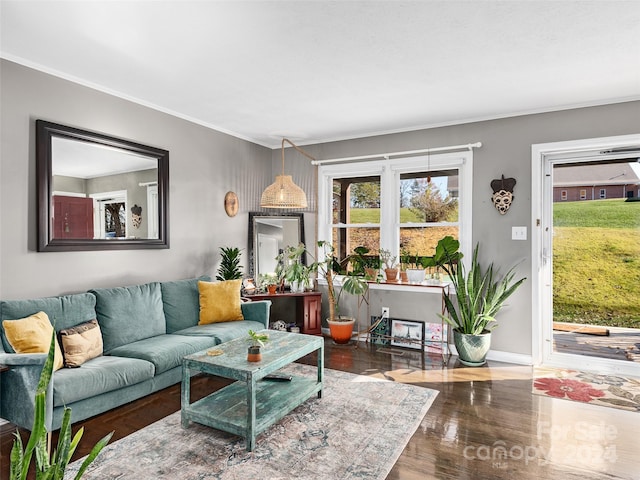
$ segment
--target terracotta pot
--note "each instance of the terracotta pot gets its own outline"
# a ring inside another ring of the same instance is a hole
[[[262,360],[261,347],[259,346],[249,346],[248,349],[247,361],[250,362],[259,362]]]
[[[385,274],[387,283],[388,282],[397,282],[398,272],[398,268],[393,268],[395,269],[385,269]]]
[[[365,267],[365,278],[368,280],[375,280],[377,276],[377,274],[376,269],[367,267],[366,269]]]
[[[352,335],[353,331],[353,327],[355,323],[355,319],[348,317],[341,317],[340,320],[333,321],[326,319],[329,325],[331,337],[336,344],[346,344],[350,342]]]
[[[276,285],[268,285],[267,287],[269,295],[270,294],[275,294],[277,291],[278,286]]]
[[[403,283],[408,283],[408,276],[407,271],[400,271],[400,281]]]

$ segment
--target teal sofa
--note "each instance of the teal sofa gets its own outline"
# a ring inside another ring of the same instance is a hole
[[[199,325],[199,303],[198,280],[210,281],[209,276],[191,279],[166,282],[154,282],[136,286],[89,290],[85,293],[35,299],[0,301],[0,363],[10,368],[0,374],[0,417],[26,429],[31,429],[33,423],[35,390],[47,354],[16,354],[6,339],[2,321],[20,319],[44,310],[57,332],[97,318],[103,341],[103,354],[84,363],[78,368],[63,368],[54,372],[47,396],[46,426],[49,431],[60,428],[64,407],[72,408],[72,422],[81,421],[182,381],[181,363],[184,356],[248,334],[248,329],[259,330],[269,326],[270,300],[241,303],[244,320],[203,325]]]

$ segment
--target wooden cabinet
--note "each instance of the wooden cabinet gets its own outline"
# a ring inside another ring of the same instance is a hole
[[[322,296],[321,292],[304,292],[298,293],[284,292],[286,293],[264,294],[254,294],[247,297],[253,300],[263,300],[267,299],[273,302],[272,309],[280,307],[280,303],[293,302],[294,308],[287,309],[287,318],[282,319],[288,324],[295,323],[300,329],[300,333],[315,335],[321,335],[321,312]],[[272,315],[269,321],[273,322],[277,319]]]

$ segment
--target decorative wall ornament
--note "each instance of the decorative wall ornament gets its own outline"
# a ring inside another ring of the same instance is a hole
[[[230,191],[225,194],[224,200],[224,206],[226,214],[230,217],[234,217],[237,214],[239,206],[239,202],[236,193]]]
[[[516,183],[516,178],[505,178],[503,174],[500,179],[495,179],[491,181],[491,187],[493,191],[493,194],[491,198],[495,207],[501,215],[506,214],[510,207],[514,199],[513,190]]]
[[[131,208],[132,216],[132,222],[133,226],[137,229],[141,227],[140,226],[142,221],[142,207],[136,204]]]

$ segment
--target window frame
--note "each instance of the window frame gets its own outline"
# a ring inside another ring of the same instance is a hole
[[[458,193],[459,211],[458,222],[447,222],[446,225],[457,225],[459,229],[460,250],[464,255],[464,259],[469,259],[472,251],[472,209],[473,187],[473,151],[463,151],[407,157],[387,158],[380,160],[324,164],[318,165],[318,222],[317,239],[332,242],[332,229],[336,227],[343,228],[372,226],[380,228],[380,247],[391,251],[393,255],[399,256],[400,244],[400,199],[398,194],[400,185],[400,175],[404,173],[436,171],[446,169],[458,169]],[[332,220],[333,180],[342,178],[372,176],[380,175],[380,224],[333,224]],[[443,222],[414,224],[416,226],[440,226]]]

